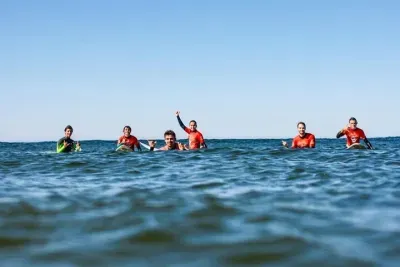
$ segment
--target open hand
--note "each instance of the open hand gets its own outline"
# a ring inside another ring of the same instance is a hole
[[[148,143],[151,148],[154,148],[157,142],[158,141],[152,140],[148,140]]]
[[[181,143],[178,143],[178,146],[179,150],[186,150],[185,147],[185,145]]]

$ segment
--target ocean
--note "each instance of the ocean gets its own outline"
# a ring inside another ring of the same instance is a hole
[[[270,139],[238,140],[206,140],[210,149],[194,151],[115,152],[116,141],[81,141],[82,152],[66,154],[55,154],[55,142],[23,143],[0,143],[0,266],[199,266],[400,266],[400,138],[370,138],[375,150],[345,150],[345,139],[317,139],[317,149],[293,150],[283,148],[279,140]]]

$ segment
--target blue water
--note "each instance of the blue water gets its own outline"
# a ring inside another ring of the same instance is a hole
[[[282,148],[279,140],[208,140],[209,149],[201,151],[176,151],[129,153],[114,152],[115,141],[81,141],[83,152],[59,155],[55,153],[55,142],[33,143],[0,143],[0,266],[266,266],[400,266],[400,138],[379,138],[370,140],[377,150],[344,150],[345,139],[317,140],[317,148],[312,150],[290,150]]]

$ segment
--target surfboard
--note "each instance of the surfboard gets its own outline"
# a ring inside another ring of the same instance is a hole
[[[359,143],[355,143],[350,146],[346,148],[348,149],[365,149],[367,148],[363,145]]]
[[[129,147],[125,145],[119,145],[116,149],[116,151],[120,151],[131,152],[134,151]]]
[[[145,147],[146,149],[150,150],[150,146],[147,145],[141,142],[140,141],[141,146]],[[160,149],[154,148],[154,151],[158,151]]]

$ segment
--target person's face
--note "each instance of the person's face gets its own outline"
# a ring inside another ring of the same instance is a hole
[[[357,122],[354,120],[350,120],[349,124],[349,128],[354,130],[355,129],[357,128]]]
[[[299,124],[297,128],[300,136],[304,136],[305,134],[306,127],[302,124]]]
[[[190,122],[189,127],[192,132],[195,131],[196,131],[197,127],[196,123],[194,122]]]
[[[165,139],[165,141],[166,145],[170,148],[173,148],[175,144],[175,140],[176,141],[174,136],[172,135],[166,135],[164,139]]]
[[[131,132],[131,130],[129,128],[125,127],[123,131],[125,137],[129,137]]]
[[[68,138],[70,138],[72,134],[72,130],[70,129],[66,129],[65,133],[65,137]]]

